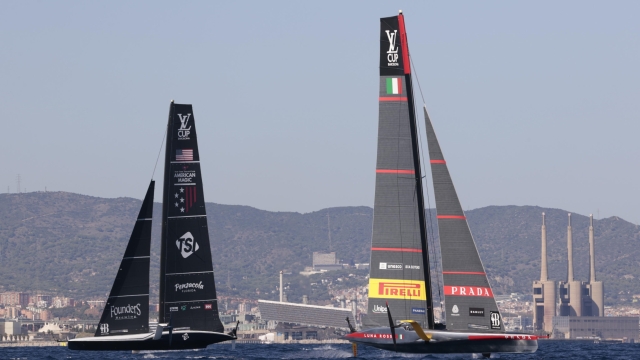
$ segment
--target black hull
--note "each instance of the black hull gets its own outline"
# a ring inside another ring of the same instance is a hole
[[[112,351],[153,350],[180,350],[205,348],[209,345],[230,340],[237,339],[227,334],[211,332],[181,332],[179,333],[173,332],[171,344],[169,342],[169,334],[163,334],[162,338],[158,340],[153,340],[153,333],[143,337],[121,336],[116,336],[76,339],[68,341],[68,349],[73,350],[104,351]]]
[[[537,336],[524,334],[490,333],[481,333],[461,332],[442,330],[424,330],[432,338],[427,342],[410,328],[400,327],[395,329],[396,341],[395,348],[392,340],[392,336],[389,327],[379,327],[349,334],[344,338],[354,343],[375,347],[385,350],[407,353],[441,354],[462,353],[533,353],[538,349]]]

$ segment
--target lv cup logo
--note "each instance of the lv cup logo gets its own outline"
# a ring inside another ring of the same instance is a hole
[[[190,132],[191,126],[187,126],[191,115],[190,113],[186,115],[178,114],[177,114],[181,123],[179,128],[178,131],[178,136],[179,140],[188,140]]]

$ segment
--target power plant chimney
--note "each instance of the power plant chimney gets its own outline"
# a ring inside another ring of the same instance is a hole
[[[280,271],[279,275],[280,285],[280,294],[279,298],[280,302],[283,302],[283,271]]]
[[[589,238],[590,250],[590,282],[593,283],[596,281],[595,267],[595,263],[594,240],[593,216],[591,213],[590,216]]]
[[[567,281],[570,282],[574,281],[573,262],[572,239],[571,215],[569,212],[568,217],[567,237],[568,255],[568,277]]]
[[[591,307],[592,316],[604,316],[604,287],[602,281],[596,281],[595,266],[595,243],[594,238],[593,215],[590,215],[589,239],[590,245],[590,292],[592,302]]]
[[[547,244],[546,233],[545,218],[545,214],[543,211],[542,216],[541,239],[542,239],[541,262],[541,274],[540,281],[543,282],[548,280],[547,254]]]

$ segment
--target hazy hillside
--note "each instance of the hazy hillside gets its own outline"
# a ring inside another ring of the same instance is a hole
[[[105,199],[63,192],[0,194],[0,290],[54,291],[81,298],[92,296],[103,297],[109,290],[141,202],[130,198]],[[368,262],[373,210],[367,207],[332,208],[305,214],[289,212],[269,212],[249,207],[208,203],[209,225],[218,290],[221,294],[257,298],[275,298],[278,272],[281,268],[293,272],[288,281],[298,289],[292,296],[307,290],[312,300],[326,298],[321,291],[308,291],[308,280],[294,274],[311,264],[312,251],[329,251],[326,214],[330,214],[332,246],[344,262]],[[547,212],[547,222],[550,276],[555,279],[566,279],[566,211],[528,206],[493,206],[469,211],[467,215],[482,258],[497,293],[518,292],[529,293],[532,280],[539,277],[541,212]],[[638,282],[640,276],[638,240],[640,233],[638,226],[614,217],[596,221],[596,246],[598,279],[604,280],[607,301],[621,302],[629,299],[631,294],[640,293]],[[573,218],[575,271],[578,279],[588,280],[588,217],[575,214]],[[156,204],[154,211],[154,227],[152,249],[152,281],[154,290],[157,286],[160,204]]]

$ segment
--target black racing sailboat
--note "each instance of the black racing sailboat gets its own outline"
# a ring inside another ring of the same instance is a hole
[[[211,344],[236,339],[235,331],[226,334],[219,317],[203,190],[194,116],[191,105],[172,103],[169,115],[165,159],[160,268],[159,323],[152,334],[149,329],[149,270],[154,181],[150,184],[94,337],[74,339],[68,342],[68,348],[74,350],[167,350],[203,348]]]
[[[370,269],[368,314],[363,320],[363,330],[350,332],[345,338],[350,341],[388,350],[411,353],[481,353],[485,355],[498,352],[533,352],[537,350],[537,338],[532,335],[506,333],[488,280],[430,120],[425,108],[424,113],[436,204],[441,254],[446,323],[442,324],[435,321],[431,281],[432,277],[427,236],[419,144],[408,46],[403,13],[396,16],[381,19],[380,47],[379,118],[375,200]]]

